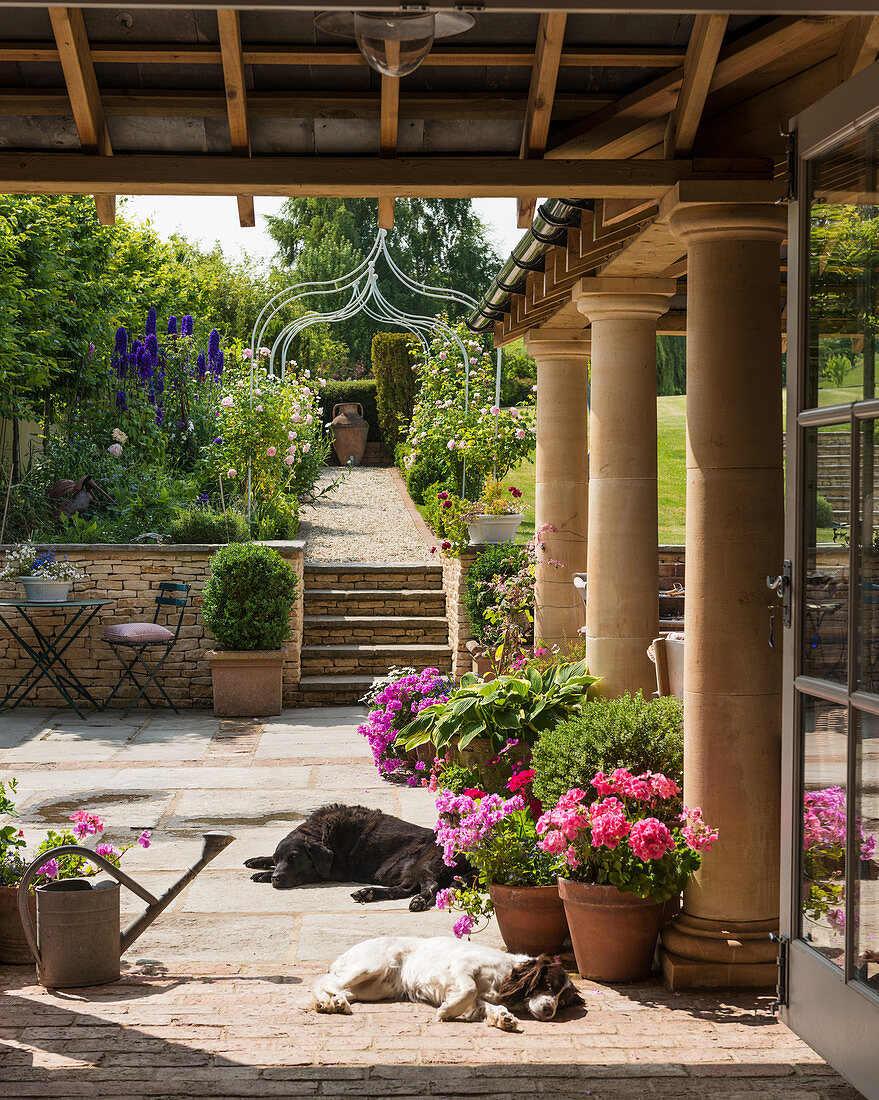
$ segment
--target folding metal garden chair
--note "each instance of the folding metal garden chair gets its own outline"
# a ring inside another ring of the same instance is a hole
[[[102,638],[110,645],[123,667],[122,674],[101,709],[106,709],[127,678],[139,689],[124,713],[123,717],[129,713],[143,697],[152,709],[160,703],[154,703],[147,693],[147,689],[153,684],[176,714],[180,713],[156,677],[178,639],[191,585],[162,581],[159,585],[159,593],[156,598],[156,608],[152,622],[129,622],[109,625],[102,630]],[[164,607],[179,607],[179,613],[174,630],[170,629],[170,619],[173,615],[169,611],[169,627],[158,623],[159,612]],[[144,659],[144,652],[152,647],[162,647],[164,651],[152,669]],[[123,652],[122,646],[131,651],[131,658]],[[144,671],[147,677],[142,684],[139,678]],[[137,664],[142,665],[143,672],[134,670]]]

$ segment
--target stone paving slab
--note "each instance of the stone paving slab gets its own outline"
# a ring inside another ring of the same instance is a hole
[[[213,740],[221,724],[209,714],[140,716],[134,728],[109,714],[77,737],[75,721],[65,712],[14,712],[14,727],[0,722],[0,775],[20,777],[24,824],[62,823],[71,806],[97,808],[107,822],[110,840],[126,839],[148,819],[156,824],[152,846],[127,853],[127,870],[159,895],[198,857],[202,828],[226,828],[237,838],[148,928],[123,960],[123,978],[107,986],[53,993],[36,985],[31,967],[0,968],[0,1097],[99,1097],[104,1100],[156,1097],[500,1097],[695,1098],[734,1100],[856,1100],[858,1094],[769,1012],[769,997],[741,992],[675,996],[657,982],[611,988],[577,980],[588,1004],[546,1024],[524,1017],[515,1036],[469,1023],[436,1024],[428,1006],[397,1004],[356,1005],[350,1017],[325,1017],[311,1012],[309,986],[331,958],[363,938],[385,934],[450,934],[453,915],[435,910],[411,914],[406,900],[360,907],[348,897],[355,884],[329,884],[284,892],[251,881],[242,861],[250,855],[270,853],[303,813],[326,801],[364,802],[428,825],[434,822],[433,800],[426,791],[383,784],[372,767],[368,747],[356,733],[361,707],[286,712],[261,724],[257,751],[235,754]],[[143,908],[139,899],[122,891],[124,920]],[[483,942],[502,945],[494,922],[480,935]]]

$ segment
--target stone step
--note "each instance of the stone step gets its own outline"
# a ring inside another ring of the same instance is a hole
[[[447,672],[451,667],[451,651],[448,645],[363,644],[341,645],[330,644],[326,645],[303,645],[301,652],[301,671],[303,676],[336,674],[349,676],[366,675],[385,675],[391,666],[420,668],[434,667]]]
[[[310,588],[306,586],[304,594],[304,610],[307,615],[346,615],[394,616],[400,614],[422,617],[426,616],[445,617],[446,609],[445,593],[441,589],[431,588],[394,589],[390,588]]]
[[[305,586],[317,588],[364,589],[442,589],[442,566],[416,562],[407,563],[391,562],[331,562],[327,563],[305,563]]]
[[[448,643],[448,625],[444,616],[400,616],[382,615],[376,616],[362,615],[305,615],[303,622],[303,641],[304,645],[317,644],[337,644],[362,643],[385,644],[393,643],[442,645]]]
[[[342,705],[357,703],[373,683],[375,677],[368,675],[310,675],[301,677],[297,690],[293,696],[293,701],[307,706]]]

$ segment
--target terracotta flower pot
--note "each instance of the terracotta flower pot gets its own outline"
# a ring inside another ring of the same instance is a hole
[[[568,927],[563,904],[556,884],[548,886],[513,886],[493,884],[488,889],[502,937],[509,951],[529,955],[558,954],[568,934]]]
[[[273,650],[241,651],[222,650],[210,651],[207,655],[211,665],[214,715],[225,717],[263,717],[282,713],[284,659],[287,650]]]
[[[457,738],[453,739],[455,755],[458,761],[465,767],[475,767],[482,769],[489,766],[488,762],[498,755],[487,738],[478,737],[473,740],[464,748],[459,748],[457,744]],[[521,741],[520,744],[513,746],[504,756],[510,763],[528,758],[531,753],[531,747]]]
[[[18,887],[0,886],[0,964],[33,965],[35,960],[27,943],[18,910]],[[36,896],[31,892],[28,902],[32,920],[36,923]]]
[[[334,417],[330,425],[333,435],[333,446],[340,464],[345,465],[351,460],[354,466],[359,466],[364,455],[369,426],[363,415],[363,406],[356,402],[345,402],[333,406]]]
[[[558,882],[559,893],[563,901],[578,970],[582,977],[605,982],[639,981],[648,977],[652,968],[656,944],[667,903],[638,898],[634,894],[621,892],[612,886],[582,883],[560,878]]]

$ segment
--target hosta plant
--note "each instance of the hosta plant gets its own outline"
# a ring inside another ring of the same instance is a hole
[[[590,675],[584,661],[572,663],[559,663],[542,672],[530,665],[515,673],[505,674],[485,683],[470,672],[463,677],[459,688],[452,693],[446,702],[425,707],[398,735],[397,744],[408,751],[431,741],[439,754],[446,752],[456,739],[458,748],[463,749],[478,738],[486,739],[494,752],[499,753],[513,736],[531,745],[540,733],[577,711],[586,699],[588,688],[599,679]]]

